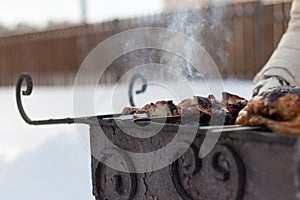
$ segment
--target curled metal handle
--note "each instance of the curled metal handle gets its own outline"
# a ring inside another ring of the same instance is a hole
[[[18,109],[21,115],[25,122],[32,125],[39,125],[58,124],[69,124],[76,123],[91,124],[93,121],[87,117],[81,118],[68,118],[58,119],[38,120],[31,120],[25,112],[22,104],[21,97],[21,90],[23,81],[25,80],[26,86],[26,90],[22,90],[22,95],[24,95],[28,96],[32,93],[33,85],[32,79],[30,75],[27,73],[22,73],[18,78],[17,84],[16,87],[16,97]]]
[[[136,91],[135,93],[138,94],[140,94],[146,91],[147,85],[147,79],[143,76],[141,74],[138,74],[134,75],[131,79],[129,87],[129,92],[128,90],[130,105],[134,107],[135,105],[133,98],[133,87],[134,83],[138,80],[136,79],[141,79],[143,84],[141,89]]]

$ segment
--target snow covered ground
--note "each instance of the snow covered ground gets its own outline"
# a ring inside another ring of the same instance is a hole
[[[21,118],[17,109],[14,88],[0,88],[0,95],[1,99],[0,108],[0,177],[0,199],[15,200],[23,199],[38,200],[42,199],[45,200],[86,200],[93,199],[91,185],[90,162],[90,155],[81,140],[74,125],[31,126],[25,123]],[[39,87],[33,89],[33,94],[29,97],[24,97],[23,103],[28,115],[33,119],[61,118],[62,117],[73,116],[73,87],[65,88],[43,88]],[[103,114],[117,112],[112,107],[112,100],[116,95],[124,100],[120,106],[125,106],[122,104],[128,104],[127,86],[123,86],[118,89],[111,87],[102,87],[98,89],[95,95],[95,110],[98,115]],[[166,98],[172,99],[172,91],[171,93],[158,85],[154,86],[149,85],[145,93],[135,97],[136,104],[140,106],[153,101]],[[232,80],[224,81],[224,89],[229,92],[242,96],[248,99],[251,97],[251,90],[254,84],[250,81]],[[196,94],[201,95],[207,95],[207,90],[204,90],[202,85],[197,82],[193,82],[192,87]],[[88,138],[88,127],[83,124],[84,128]],[[179,87],[176,93],[179,93],[185,89]],[[174,99],[176,102],[182,99]]]

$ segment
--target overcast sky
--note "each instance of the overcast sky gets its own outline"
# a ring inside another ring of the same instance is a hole
[[[30,23],[36,25],[45,25],[49,21],[67,21],[76,22],[80,21],[81,13],[80,4],[81,6],[81,0],[0,0],[0,24],[7,26],[13,26],[21,22]],[[118,17],[128,17],[158,12],[162,10],[163,4],[163,0],[87,0],[87,14],[89,22],[94,22],[101,21]]]

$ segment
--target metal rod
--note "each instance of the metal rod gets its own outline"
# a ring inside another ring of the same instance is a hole
[[[133,98],[133,86],[137,79],[141,79],[143,84],[141,89],[136,91],[135,93],[138,94],[145,92],[145,91],[147,87],[147,79],[143,76],[140,74],[135,74],[131,79],[129,87],[129,92],[128,90],[130,105],[134,107],[135,105]]]
[[[260,130],[263,128],[256,126],[252,126],[254,127],[248,126],[239,126],[231,128],[230,127],[228,128],[224,127],[226,128],[218,129],[214,129],[210,132],[214,133],[225,132],[240,131],[245,131],[256,130]]]
[[[24,80],[25,80],[26,86],[26,90],[22,90],[22,95],[27,96],[28,96],[32,93],[33,85],[32,79],[30,75],[27,73],[22,73],[18,78],[17,84],[16,87],[16,97],[18,109],[21,115],[25,122],[32,125],[41,125],[60,124],[67,124],[80,123],[87,124],[96,123],[90,117],[76,118],[67,118],[57,119],[39,120],[31,120],[26,113],[23,107],[21,99],[21,89],[23,81]]]

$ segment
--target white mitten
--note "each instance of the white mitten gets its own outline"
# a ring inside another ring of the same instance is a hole
[[[259,95],[266,91],[274,89],[278,87],[287,86],[290,84],[282,78],[278,76],[271,76],[264,79],[262,80],[257,83],[252,92],[253,96]]]

